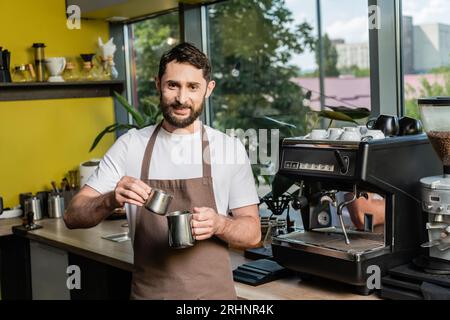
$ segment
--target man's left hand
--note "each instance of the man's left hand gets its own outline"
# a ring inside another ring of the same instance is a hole
[[[215,212],[212,208],[204,207],[194,207],[193,210],[192,227],[192,231],[193,235],[196,240],[204,240],[209,238],[218,233],[223,229],[224,221],[222,216]]]

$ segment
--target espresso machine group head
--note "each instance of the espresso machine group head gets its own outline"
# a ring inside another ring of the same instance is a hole
[[[279,174],[301,183],[303,187],[303,197],[308,198],[308,204],[299,208],[304,228],[272,239],[272,248],[274,259],[285,267],[299,272],[328,278],[355,286],[360,293],[368,294],[367,284],[369,266],[378,266],[383,274],[388,268],[409,261],[416,255],[425,236],[422,228],[423,224],[420,195],[421,190],[419,181],[421,177],[438,173],[441,166],[425,133],[408,136],[390,137],[378,140],[350,141],[311,140],[304,137],[283,139],[280,151],[280,165]],[[365,216],[364,228],[356,228],[344,222],[343,211],[348,205],[361,198],[368,198],[368,194],[376,194],[384,198],[384,212],[383,223],[373,228],[373,216],[369,211]],[[328,207],[336,207],[338,226],[330,226],[330,215],[326,212]],[[338,200],[340,191],[347,192],[346,200]]]

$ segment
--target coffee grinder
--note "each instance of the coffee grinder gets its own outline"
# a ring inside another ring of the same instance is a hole
[[[421,178],[422,209],[428,217],[426,224],[426,228],[428,236],[428,241],[422,244],[422,248],[428,248],[428,254],[415,260],[416,264],[427,272],[438,274],[450,274],[450,97],[437,97],[420,99],[418,101],[422,118],[427,135],[435,151],[443,163],[443,175],[427,177]]]
[[[443,174],[423,177],[420,179],[422,224],[421,233],[422,241],[420,254],[413,259],[411,263],[400,265],[389,270],[388,275],[382,278],[382,284],[381,297],[391,299],[440,299],[450,299],[450,97],[433,97],[418,99],[422,120],[428,139],[443,165]],[[431,158],[422,159],[424,167],[431,166]]]

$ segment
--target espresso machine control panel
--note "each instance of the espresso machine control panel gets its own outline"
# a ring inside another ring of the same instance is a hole
[[[358,145],[353,146],[329,145],[325,145],[298,144],[284,147],[281,155],[281,163],[280,168],[284,171],[294,174],[321,176],[348,178],[353,178],[356,172],[356,168],[358,149]]]

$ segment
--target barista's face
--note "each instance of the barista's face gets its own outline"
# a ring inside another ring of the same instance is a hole
[[[160,93],[160,106],[166,121],[171,125],[177,128],[185,128],[189,126],[196,120],[203,110],[204,99],[209,97],[213,90],[215,85],[214,81],[207,82],[203,76],[203,71],[187,63],[180,63],[172,61],[166,65],[166,69],[161,79],[156,79],[157,87]]]

